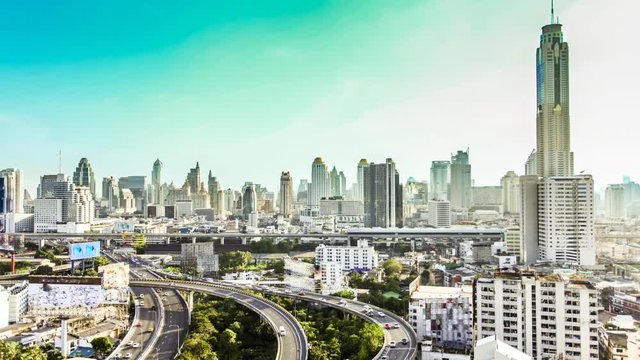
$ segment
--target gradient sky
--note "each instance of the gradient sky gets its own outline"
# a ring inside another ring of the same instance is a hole
[[[477,185],[496,185],[507,169],[522,173],[524,161],[535,146],[535,53],[541,26],[549,22],[549,0],[260,1],[256,0],[212,1],[30,1],[0,2],[0,135],[0,167],[23,168],[27,185],[33,196],[40,174],[56,172],[58,148],[63,152],[63,171],[70,176],[81,156],[90,159],[99,184],[103,176],[149,175],[156,156],[165,163],[165,178],[182,184],[188,170],[198,160],[205,173],[211,168],[227,189],[251,180],[275,190],[281,170],[291,170],[296,185],[300,178],[309,178],[312,158],[320,156],[346,173],[348,183],[353,182],[357,161],[363,157],[379,163],[392,156],[403,178],[427,179],[431,160],[447,160],[452,152],[469,147],[473,178]],[[576,170],[593,174],[598,187],[620,181],[624,173],[640,181],[637,152],[640,88],[639,0],[558,0],[557,9],[570,50],[572,144]]]

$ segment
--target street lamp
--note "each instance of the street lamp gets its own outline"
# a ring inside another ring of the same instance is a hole
[[[168,326],[170,328],[175,326],[177,329],[178,348],[178,354],[182,353],[181,352],[180,341],[180,326],[176,324],[172,324]]]

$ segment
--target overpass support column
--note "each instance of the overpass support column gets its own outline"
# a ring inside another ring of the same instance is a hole
[[[220,244],[223,245],[225,244],[225,239],[226,238],[222,237],[220,239]]]
[[[196,237],[193,237],[192,240],[192,244],[195,244],[196,242]]]
[[[171,238],[167,237],[165,243],[166,244],[170,244],[170,239]]]
[[[245,237],[243,238],[242,239],[242,245],[246,245],[247,243],[247,238]]]
[[[38,243],[38,249],[42,249],[45,245],[45,239],[40,239]]]
[[[190,314],[193,310],[194,302],[194,293],[195,292],[191,291],[189,292],[188,293],[188,306],[189,312]]]
[[[105,238],[105,243],[106,247],[110,247],[111,241],[110,237],[109,239],[108,237],[106,240]]]

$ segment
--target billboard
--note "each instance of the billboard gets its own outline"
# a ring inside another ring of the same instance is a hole
[[[29,310],[32,315],[39,316],[87,316],[94,309],[101,305],[102,301],[101,285],[56,284],[52,283],[30,283],[28,287],[28,298]]]
[[[129,265],[122,263],[115,263],[98,267],[98,272],[102,274],[102,289],[103,303],[108,304],[127,304],[129,299]]]
[[[93,258],[100,256],[100,241],[95,241],[93,242],[77,243],[73,243],[69,244],[69,256],[71,261]]]

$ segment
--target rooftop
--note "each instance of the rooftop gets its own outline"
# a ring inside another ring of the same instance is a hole
[[[453,287],[433,286],[419,286],[417,291],[413,292],[411,295],[411,300],[430,299],[438,299],[436,298],[445,299],[463,296],[468,297],[472,296],[472,286]]]

